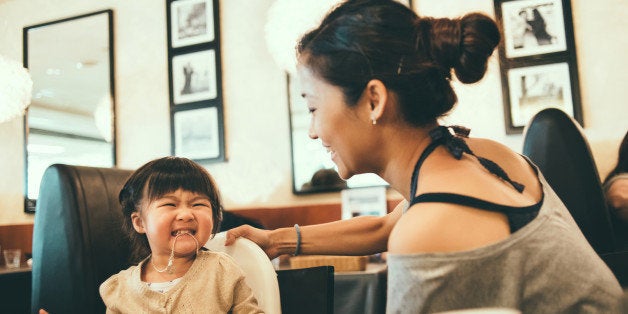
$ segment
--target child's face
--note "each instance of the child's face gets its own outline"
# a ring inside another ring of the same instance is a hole
[[[212,209],[210,201],[207,196],[180,189],[166,194],[150,202],[146,201],[142,203],[140,211],[133,213],[131,217],[135,230],[140,233],[146,233],[152,254],[169,256],[174,242],[175,244],[175,256],[186,256],[193,255],[196,251],[197,247],[192,235],[198,242],[199,248],[205,244],[211,235],[213,226]],[[185,232],[189,235],[180,235],[175,242],[176,234]]]

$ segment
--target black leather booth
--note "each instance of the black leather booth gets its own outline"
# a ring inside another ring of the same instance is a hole
[[[538,166],[550,185],[566,206],[592,247],[599,253],[606,253],[615,251],[615,240],[609,214],[596,165],[584,133],[578,123],[561,110],[554,108],[548,108],[536,114],[526,128],[524,139],[523,154],[527,156]]]
[[[575,120],[559,109],[550,108],[543,110],[536,114],[525,128],[523,154],[527,156],[538,166],[550,185],[566,206],[588,241],[613,272],[623,287],[628,287],[628,251],[617,243],[623,241],[614,229],[611,220],[611,215],[607,206],[596,164],[593,157],[586,137],[581,127]]]
[[[110,276],[129,266],[129,242],[121,228],[122,214],[118,200],[119,191],[132,172],[128,170],[74,166],[57,164],[49,167],[43,176],[36,208],[33,237],[33,254],[31,311],[35,314],[41,307],[52,313],[103,313],[105,308],[98,292],[99,285]]]

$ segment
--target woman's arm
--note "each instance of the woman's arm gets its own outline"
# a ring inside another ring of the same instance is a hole
[[[367,255],[386,251],[389,234],[402,213],[402,209],[408,202],[402,201],[392,212],[383,217],[363,216],[327,223],[300,227],[301,237],[300,254],[354,255]],[[227,231],[225,245],[231,245],[237,237],[245,237],[258,244],[271,259],[283,254],[293,254],[295,251],[297,238],[296,231],[294,227],[271,230],[261,230],[245,225]]]

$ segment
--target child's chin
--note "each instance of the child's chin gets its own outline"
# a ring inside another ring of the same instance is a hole
[[[196,253],[196,249],[194,248],[192,249],[179,249],[175,250],[175,257],[181,258],[184,257],[193,257]]]
[[[177,243],[175,247],[175,255],[182,256],[189,255],[193,255],[196,253],[197,249],[196,244],[193,242],[189,242],[191,243]],[[200,249],[200,245],[199,247],[198,249]]]

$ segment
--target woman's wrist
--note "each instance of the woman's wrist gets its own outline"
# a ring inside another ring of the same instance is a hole
[[[272,230],[269,236],[271,243],[271,245],[278,255],[282,255],[287,254],[294,255],[297,245],[297,234],[294,226]]]

